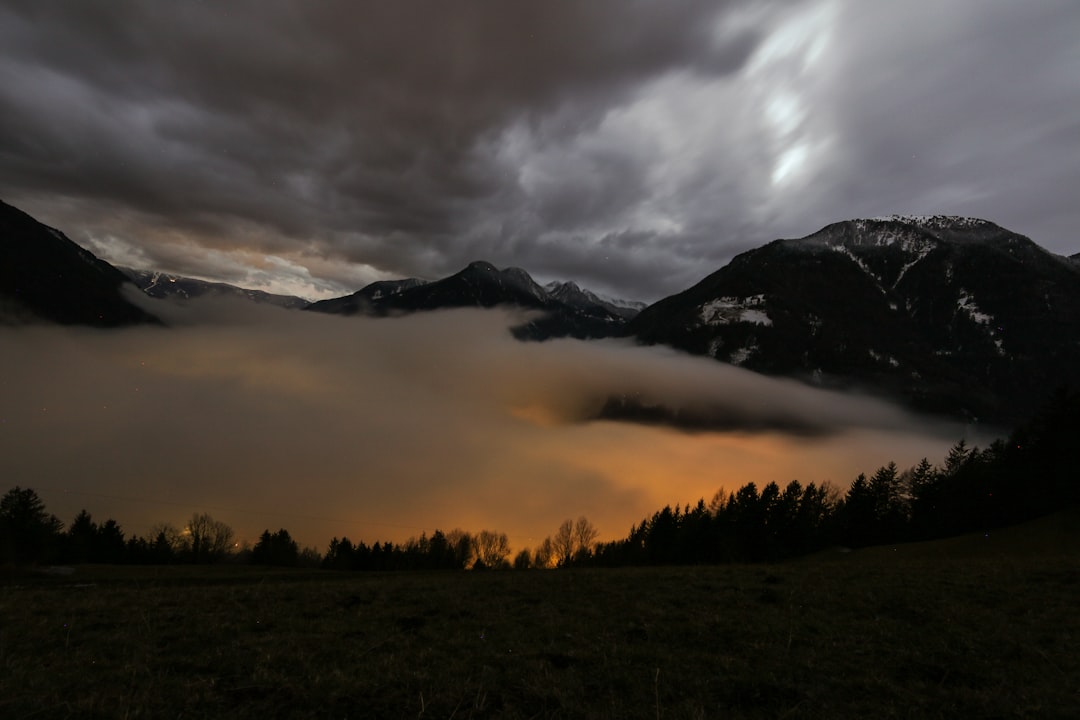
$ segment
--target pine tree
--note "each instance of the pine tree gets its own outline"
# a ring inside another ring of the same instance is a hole
[[[0,498],[0,562],[9,562],[17,565],[40,563],[52,560],[58,548],[64,523],[46,511],[44,503],[33,489],[16,486]]]

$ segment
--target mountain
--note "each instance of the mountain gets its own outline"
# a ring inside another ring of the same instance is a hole
[[[153,271],[119,268],[139,288],[152,297],[160,299],[178,299],[185,300],[202,297],[236,297],[250,300],[254,302],[273,305],[291,309],[301,309],[310,304],[307,300],[294,296],[281,295],[246,289],[223,283],[211,282]]]
[[[423,285],[425,281],[413,278],[399,280],[379,281],[370,284],[355,293],[347,296],[319,301],[313,304],[308,309],[326,313],[347,315],[364,314],[379,314],[379,308],[386,303],[388,298],[401,292]]]
[[[576,294],[561,288],[559,294],[537,284],[527,272],[519,268],[498,269],[489,263],[477,261],[454,275],[429,283],[413,279],[375,283],[349,296],[317,302],[306,308],[311,311],[350,315],[359,313],[376,316],[382,316],[448,308],[508,306],[540,311],[543,315],[515,329],[514,334],[521,339],[541,340],[556,337],[600,338],[620,334],[625,326],[627,309],[611,307],[590,293],[579,289]]]
[[[46,226],[20,210],[0,201],[0,323],[7,324],[40,321],[110,327],[141,323],[157,323],[157,319],[125,298],[121,289],[130,282],[123,273],[79,246],[56,229]]]
[[[1031,414],[1055,387],[1073,380],[1080,363],[1080,266],[1046,251],[1027,238],[984,220],[944,216],[894,217],[838,222],[804,238],[779,240],[741,255],[691,288],[648,307],[628,324],[626,332],[646,344],[662,343],[768,374],[790,376],[825,386],[857,387],[902,399],[917,409],[992,422],[1013,422]]]
[[[632,319],[646,307],[646,303],[603,297],[581,287],[571,281],[555,281],[545,285],[544,289],[552,297],[572,306],[587,307],[595,305],[612,314],[620,316],[627,320]]]

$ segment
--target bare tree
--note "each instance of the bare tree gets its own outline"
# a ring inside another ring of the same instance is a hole
[[[475,558],[475,541],[472,535],[466,531],[457,528],[445,534],[446,540],[449,546],[452,557],[453,568],[466,569],[471,566]]]
[[[580,516],[575,523],[574,530],[575,557],[591,555],[594,549],[599,532],[585,516]]]
[[[510,553],[510,547],[508,537],[505,533],[498,533],[483,529],[475,538],[474,543],[476,559],[476,566],[491,568],[497,568],[505,566]]]
[[[597,537],[599,533],[589,520],[584,516],[580,516],[576,521],[568,519],[561,524],[551,541],[552,553],[552,560],[556,566],[561,567],[591,554]]]
[[[551,536],[547,537],[539,544],[534,552],[532,560],[532,567],[541,569],[545,569],[553,567],[555,563],[554,545]]]
[[[573,560],[575,547],[574,528],[574,522],[570,519],[566,519],[560,526],[552,538],[552,560],[556,566],[561,567]]]
[[[213,519],[208,513],[196,513],[190,518],[181,535],[186,550],[190,551],[193,562],[213,562],[222,558],[228,553],[232,546],[233,530],[227,524]]]

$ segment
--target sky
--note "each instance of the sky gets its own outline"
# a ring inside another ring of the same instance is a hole
[[[16,485],[32,488],[65,524],[84,508],[99,522],[114,518],[128,536],[148,536],[163,522],[182,528],[192,514],[205,512],[233,527],[239,542],[254,543],[263,530],[287,529],[298,542],[324,552],[331,537],[398,543],[438,529],[506,532],[514,549],[534,548],[566,519],[586,515],[606,541],[625,538],[632,526],[667,505],[707,502],[722,488],[731,493],[746,483],[828,483],[841,493],[855,477],[894,460],[902,470],[925,458],[939,464],[957,439],[987,445],[967,427],[912,416],[880,400],[822,390],[658,347],[637,347],[624,340],[519,342],[507,330],[522,318],[508,311],[472,309],[421,313],[399,318],[344,317],[280,309],[238,300],[199,300],[183,306],[143,297],[137,300],[169,325],[118,330],[48,326],[0,327],[0,493]],[[715,419],[718,431],[685,432],[667,427],[594,420],[609,396],[626,396]]]
[[[271,0],[160,2],[156,0],[0,0],[0,197],[62,231],[108,261],[317,299],[347,294],[375,280],[406,277],[439,278],[478,260],[525,268],[539,280],[571,280],[599,292],[649,302],[686,288],[742,252],[780,237],[803,237],[834,221],[896,213],[969,215],[989,219],[1061,254],[1080,252],[1080,203],[1080,6],[1073,0],[595,0],[566,2]]]

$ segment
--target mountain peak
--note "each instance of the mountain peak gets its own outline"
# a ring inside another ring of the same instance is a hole
[[[486,273],[499,273],[498,269],[491,263],[484,261],[473,261],[464,269],[468,271]]]

